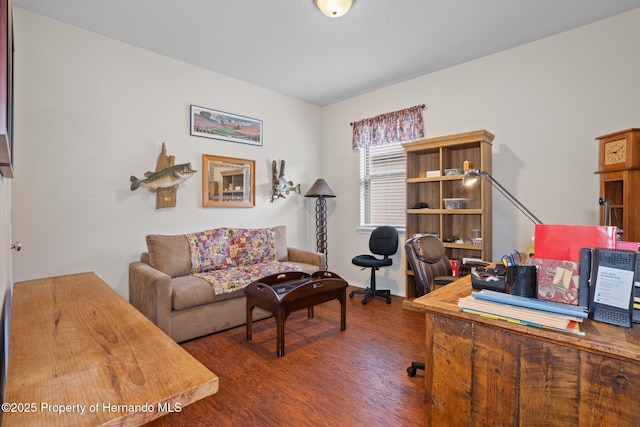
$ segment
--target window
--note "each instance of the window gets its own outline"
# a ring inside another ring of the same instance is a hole
[[[382,225],[391,225],[401,230],[405,229],[406,209],[406,186],[405,182],[406,172],[406,155],[401,142],[394,142],[360,149],[360,226],[364,228],[372,228]]]

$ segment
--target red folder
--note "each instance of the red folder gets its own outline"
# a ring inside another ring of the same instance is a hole
[[[541,224],[535,226],[535,232],[534,253],[536,258],[560,260],[580,261],[580,249],[584,247],[591,248],[616,248],[617,226],[609,226],[571,225],[553,225]]]

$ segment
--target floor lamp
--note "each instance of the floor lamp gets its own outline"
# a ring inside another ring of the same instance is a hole
[[[317,179],[315,182],[305,195],[305,197],[317,197],[316,206],[316,248],[317,252],[325,254],[325,258],[327,259],[327,226],[326,203],[326,198],[330,197],[332,198],[336,196],[324,179]],[[326,262],[328,267],[328,259]]]

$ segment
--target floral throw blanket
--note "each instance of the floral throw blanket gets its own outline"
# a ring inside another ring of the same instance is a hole
[[[245,287],[252,282],[268,275],[289,271],[303,271],[295,264],[277,261],[277,244],[274,231],[267,229],[246,229],[220,228],[185,235],[189,243],[191,258],[191,267],[190,274],[203,279],[212,285],[216,295],[234,292]]]
[[[214,270],[202,273],[196,273],[192,276],[198,277],[208,282],[213,288],[215,295],[220,295],[237,291],[243,289],[254,281],[266,276],[278,273],[292,271],[304,271],[295,264],[284,262],[273,261],[271,262],[256,264],[239,268],[232,268],[221,270]]]

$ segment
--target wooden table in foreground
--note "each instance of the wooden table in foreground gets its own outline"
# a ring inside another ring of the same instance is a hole
[[[466,277],[413,301],[414,305],[426,312],[425,426],[479,426],[494,425],[517,426],[640,426],[640,325],[634,324],[631,329],[586,320],[580,327],[587,335],[581,336],[489,319],[462,312],[457,305],[458,299],[471,293],[470,277]]]
[[[3,419],[4,426],[134,426],[152,422],[156,425],[164,425],[163,416],[171,412],[178,412],[184,407],[218,391],[218,377],[167,336],[92,272],[14,283],[11,314],[8,372]]]

